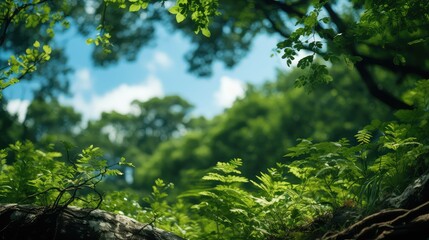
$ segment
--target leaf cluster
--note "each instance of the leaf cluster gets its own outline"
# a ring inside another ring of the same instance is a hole
[[[32,143],[28,141],[24,143],[18,142],[1,151],[1,159],[0,180],[1,184],[0,195],[0,202],[5,203],[22,203],[46,206],[50,209],[55,210],[62,209],[72,204],[85,207],[96,208],[102,203],[102,194],[95,188],[105,177],[110,176],[123,175],[120,171],[114,167],[120,165],[131,165],[123,159],[112,165],[108,165],[106,160],[102,159],[102,153],[99,148],[91,146],[85,149],[74,159],[70,159],[68,153],[66,159],[63,159],[61,153],[50,150],[44,151],[36,149]],[[12,155],[13,159],[12,163],[7,163],[8,155]]]

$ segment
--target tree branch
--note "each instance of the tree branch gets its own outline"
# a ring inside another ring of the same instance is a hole
[[[328,13],[333,23],[337,26],[338,32],[345,32],[346,28],[347,29],[346,25],[343,21],[333,10],[330,4],[325,4],[324,7],[325,9]]]
[[[400,100],[387,91],[383,90],[378,87],[369,71],[368,72],[367,65],[362,61],[355,63],[355,66],[357,70],[360,75],[362,80],[365,84],[370,94],[382,102],[394,109],[411,109],[413,108],[409,105]]]
[[[263,3],[271,5],[276,7],[280,9],[284,12],[288,14],[293,14],[297,16],[298,17],[303,17],[305,16],[305,12],[301,12],[296,9],[291,5],[286,4],[283,2],[272,0],[263,0]]]
[[[350,46],[351,48],[349,50],[352,55],[361,57],[362,61],[355,63],[356,68],[362,80],[365,84],[370,94],[382,102],[394,109],[412,109],[412,107],[407,104],[396,97],[389,92],[380,88],[379,87],[371,73],[369,72],[367,67],[372,64],[379,65],[388,68],[394,72],[400,67],[392,65],[388,62],[375,59],[368,56],[358,55],[357,51],[355,46]],[[347,31],[347,26],[345,23],[332,8],[329,4],[325,4],[324,7],[328,13],[332,21],[337,27],[339,32],[343,33]]]
[[[398,72],[408,74],[414,74],[426,79],[428,79],[429,77],[429,71],[413,66],[407,65],[397,65],[393,64],[393,62],[388,60],[380,59],[365,55],[359,54],[354,55],[360,57],[366,62],[366,63],[380,66],[385,68],[393,72]]]
[[[36,3],[27,3],[17,7],[12,13],[9,17],[10,12],[8,8],[8,10],[5,15],[5,18],[2,20],[4,21],[1,29],[0,42],[0,46],[2,46],[6,40],[7,30],[9,27],[14,17],[16,17],[21,11],[26,9],[26,8],[35,6],[46,2],[49,0],[41,0],[40,2]]]
[[[285,38],[289,38],[290,36],[290,35],[280,28],[271,17],[265,8],[261,7],[260,8],[261,10],[266,19],[268,20],[270,24],[272,29],[283,37]]]

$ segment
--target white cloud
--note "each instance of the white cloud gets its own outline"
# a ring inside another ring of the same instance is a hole
[[[215,100],[217,105],[218,105],[225,108],[230,107],[236,99],[244,96],[245,90],[245,85],[242,81],[225,76],[223,76],[220,80],[220,87],[214,94]]]
[[[85,1],[85,12],[88,14],[94,14],[99,4],[96,1],[92,0],[89,0]]]
[[[154,53],[154,59],[157,64],[164,68],[167,68],[171,66],[172,65],[172,61],[169,56],[166,53],[158,51]]]
[[[86,91],[91,89],[92,87],[92,83],[90,70],[86,68],[83,68],[76,71],[74,81],[72,85],[72,90],[73,92]]]
[[[93,95],[89,97],[89,99],[84,98],[83,94],[77,93],[71,101],[64,100],[72,105],[78,111],[82,113],[84,122],[89,119],[98,119],[101,115],[102,112],[116,111],[123,114],[128,113],[132,111],[131,102],[135,100],[145,101],[153,97],[159,96],[163,96],[163,89],[161,81],[153,76],[151,76],[140,84],[131,85],[127,84],[121,84],[116,88],[102,95]]]
[[[165,53],[161,51],[156,51],[153,56],[153,57],[152,61],[148,63],[146,67],[147,67],[148,70],[153,72],[157,70],[159,68],[166,69],[172,66],[172,62],[173,63],[170,57]]]
[[[14,99],[9,101],[6,108],[9,113],[18,115],[18,120],[21,122],[23,122],[27,112],[27,109],[31,101],[27,100]]]

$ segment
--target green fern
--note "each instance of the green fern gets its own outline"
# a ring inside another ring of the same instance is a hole
[[[383,145],[384,147],[395,151],[402,147],[413,145],[417,146],[422,144],[418,142],[416,137],[411,137],[407,136],[408,132],[410,132],[410,130],[411,126],[407,125],[400,125],[396,123],[390,123],[386,126],[385,131],[384,130],[385,135],[383,139],[384,143]]]
[[[248,179],[238,175],[242,173],[238,169],[242,164],[242,160],[240,159],[233,159],[229,162],[218,162],[215,168],[214,166],[214,169],[219,173],[210,172],[201,179],[208,181],[215,181],[225,183],[243,183],[248,182]],[[231,173],[235,173],[236,174],[231,174]]]
[[[357,134],[355,136],[357,140],[360,145],[367,144],[369,144],[371,140],[372,136],[370,132],[368,130],[364,129],[360,130],[359,130]]]
[[[233,173],[242,174],[240,173],[242,172],[237,169],[242,166],[242,160],[237,158],[231,160],[228,162],[218,162],[214,168],[216,170],[225,173]]]
[[[248,179],[244,177],[240,176],[232,175],[223,175],[216,173],[209,173],[201,179],[205,180],[214,181],[218,181],[224,183],[243,183],[248,182]]]

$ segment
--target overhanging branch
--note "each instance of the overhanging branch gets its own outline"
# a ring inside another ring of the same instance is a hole
[[[32,7],[37,5],[42,4],[48,1],[49,0],[42,0],[37,3],[27,3],[20,6],[19,6],[12,11],[14,12],[10,12],[11,9],[8,9],[5,15],[4,19],[2,19],[3,22],[1,28],[0,42],[0,46],[2,46],[4,43],[6,39],[7,31],[14,18],[22,11],[29,7]]]
[[[394,109],[412,109],[412,106],[409,105],[400,100],[394,96],[389,92],[379,88],[375,82],[372,76],[368,70],[366,64],[361,61],[354,64],[362,80],[365,84],[370,94],[382,102]]]
[[[355,64],[357,70],[362,80],[365,84],[370,94],[382,102],[394,109],[411,109],[413,108],[389,92],[380,88],[377,84],[372,74],[368,70],[368,66],[372,64],[379,65],[388,68],[393,71],[397,70],[399,66],[393,67],[390,63],[366,56],[359,55],[357,52],[356,47],[352,45],[348,52],[355,56],[359,56],[363,59]],[[324,7],[328,13],[332,21],[337,27],[340,33],[345,33],[347,30],[347,26],[337,13],[333,10],[329,4],[325,4]],[[402,67],[403,71],[407,68]],[[411,71],[410,67],[406,70]]]
[[[361,57],[367,64],[371,64],[380,66],[389,70],[393,72],[398,72],[408,74],[414,74],[426,79],[429,79],[429,71],[413,66],[409,65],[395,65],[393,62],[388,60],[375,58],[373,57],[360,54],[356,54],[355,56]]]
[[[297,16],[298,17],[303,17],[305,16],[305,12],[302,12],[298,10],[292,5],[284,4],[286,3],[274,0],[263,0],[263,3],[273,6],[277,7],[278,8],[284,12],[288,14],[292,14]]]

